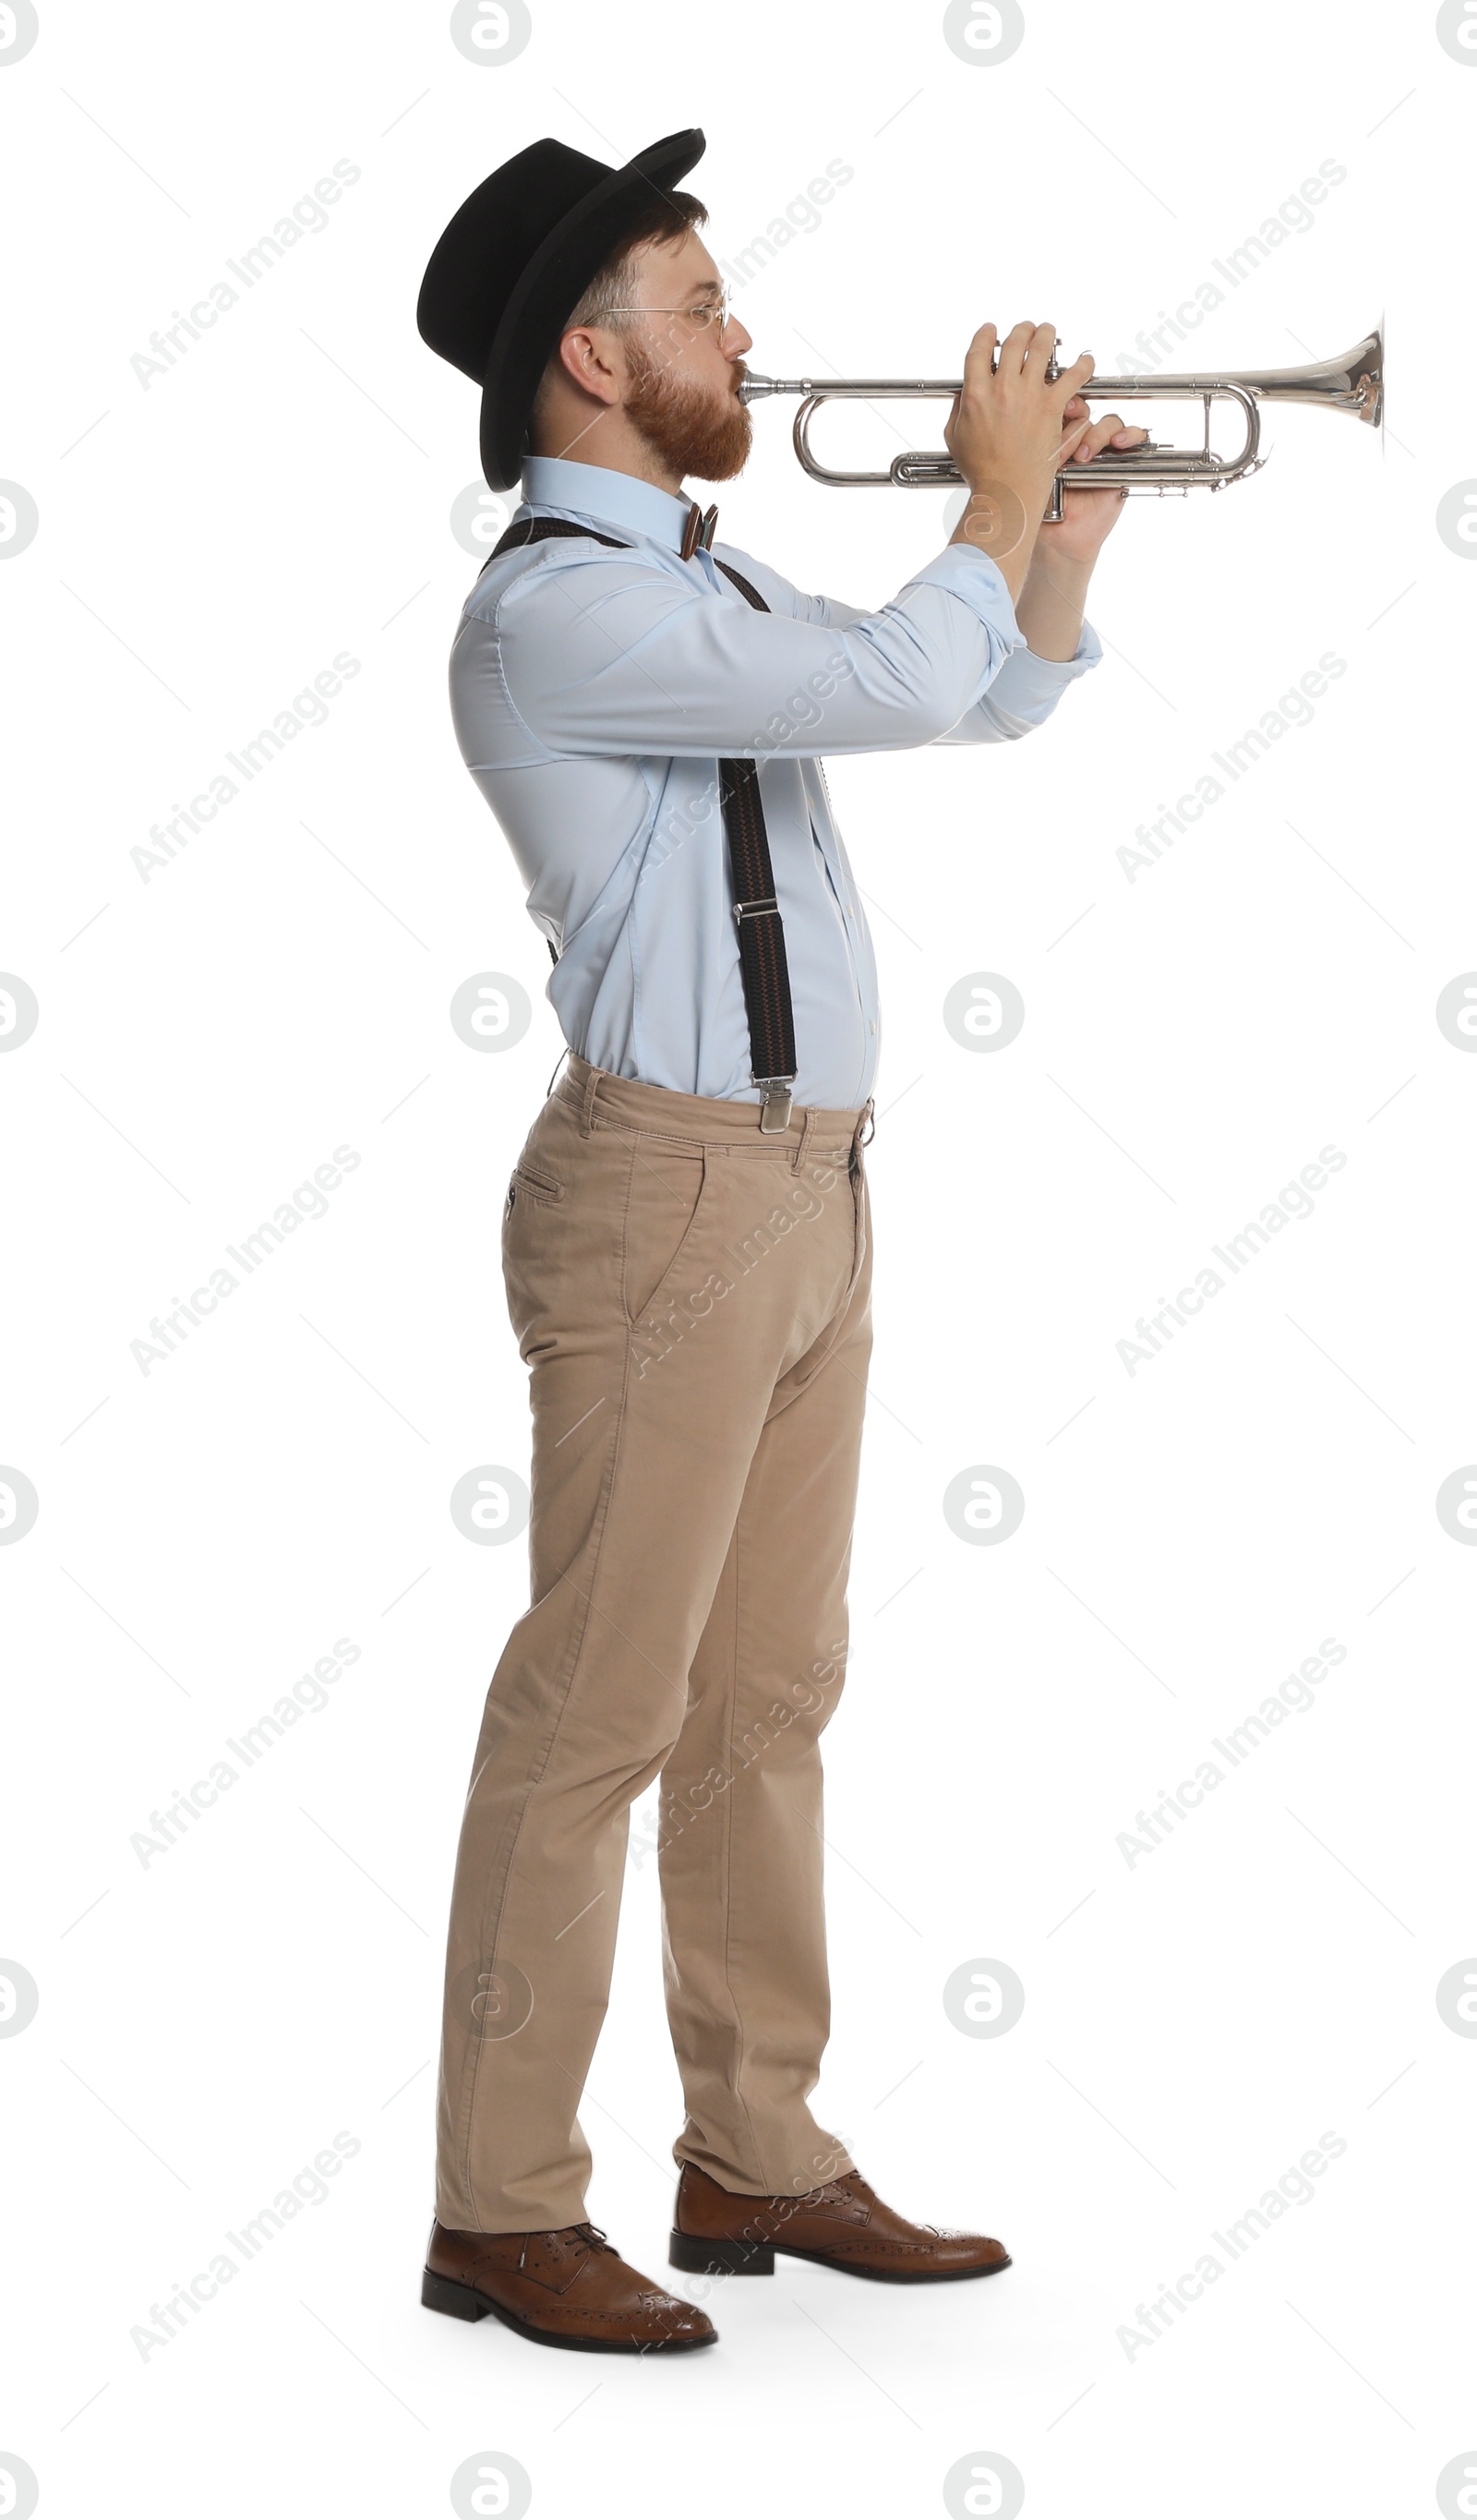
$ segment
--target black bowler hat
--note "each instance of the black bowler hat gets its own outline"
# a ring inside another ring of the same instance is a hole
[[[442,233],[425,270],[417,306],[418,329],[428,345],[483,387],[479,448],[485,476],[492,489],[511,489],[520,476],[528,418],[541,376],[573,308],[604,261],[637,229],[644,208],[657,209],[705,150],[704,133],[694,127],[657,141],[616,170],[552,138],[534,142],[493,172],[463,203]]]

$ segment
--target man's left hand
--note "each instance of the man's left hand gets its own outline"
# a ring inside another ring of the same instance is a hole
[[[1118,489],[1076,488],[1071,476],[1104,447],[1111,447],[1115,452],[1143,443],[1149,434],[1144,428],[1126,426],[1117,414],[1095,420],[1060,469],[1065,496],[1062,520],[1040,526],[1034,557],[1049,565],[1052,559],[1093,562],[1104,539],[1118,521],[1124,496]],[[1068,428],[1087,414],[1089,407],[1081,396],[1073,396],[1063,410],[1063,421]]]

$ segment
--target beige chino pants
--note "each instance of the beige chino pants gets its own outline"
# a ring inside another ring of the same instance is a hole
[[[531,1599],[492,1677],[465,1815],[452,1898],[438,2113],[437,2216],[445,2227],[492,2232],[560,2228],[583,2219],[591,2157],[575,2114],[607,2002],[632,1803],[658,1775],[664,1985],[688,2116],[673,2152],[738,2193],[798,2193],[854,2165],[807,2108],[828,2031],[819,1738],[842,1688],[847,1635],[845,1597],[870,1342],[870,1238],[859,1112],[796,1111],[784,1135],[761,1134],[756,1106],[683,1096],[609,1076],[572,1058],[528,1136],[505,1208],[504,1264],[511,1317],[532,1375]]]

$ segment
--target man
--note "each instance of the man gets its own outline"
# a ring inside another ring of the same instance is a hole
[[[603,2351],[687,2350],[717,2341],[710,2320],[629,2267],[583,2217],[590,2157],[575,2114],[607,2000],[631,1804],[659,1775],[665,1989],[687,2105],[670,2259],[684,2270],[771,2272],[777,2248],[863,2275],[909,2282],[986,2275],[1010,2263],[998,2240],[915,2225],[883,2203],[807,2107],[829,2028],[822,1886],[820,1734],[837,1700],[846,1650],[845,1593],[870,1335],[871,1237],[862,1162],[878,1040],[873,958],[818,756],[1021,736],[1101,653],[1081,616],[1094,556],[1119,510],[1116,492],[1073,493],[1061,523],[1037,529],[1058,464],[1144,434],[1086,415],[1087,356],[1052,382],[1050,326],[976,332],[946,436],[972,497],[954,538],[877,613],[800,594],[769,566],[719,543],[681,485],[736,475],[749,451],[741,326],[728,314],[695,199],[674,189],[704,148],[696,129],[660,141],[616,171],[548,139],[520,152],[463,203],[430,257],[417,313],[425,339],[482,385],[481,459],[494,489],[521,480],[524,502],[470,596],[451,656],[452,708],[464,757],[510,839],[556,965],[548,987],[571,1054],[515,1167],[503,1222],[509,1309],[532,1376],[532,1597],[490,1684],[452,1894],[438,2119],[437,2205],[422,2299],[465,2318],[492,2314],[536,2342]]]

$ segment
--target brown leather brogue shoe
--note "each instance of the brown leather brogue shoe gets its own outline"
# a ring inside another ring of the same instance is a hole
[[[688,2350],[717,2342],[717,2331],[703,2313],[645,2277],[620,2258],[599,2229],[587,2223],[544,2232],[496,2234],[448,2230],[436,2223],[432,2228],[422,2290],[423,2306],[472,2321],[490,2314],[529,2341],[575,2350],[625,2354]]]
[[[994,2238],[912,2223],[884,2203],[855,2170],[797,2196],[755,2197],[727,2191],[691,2163],[681,2171],[668,2262],[690,2272],[773,2274],[776,2251],[873,2279],[901,2282],[934,2281],[991,2275],[1011,2264],[1007,2251]]]

